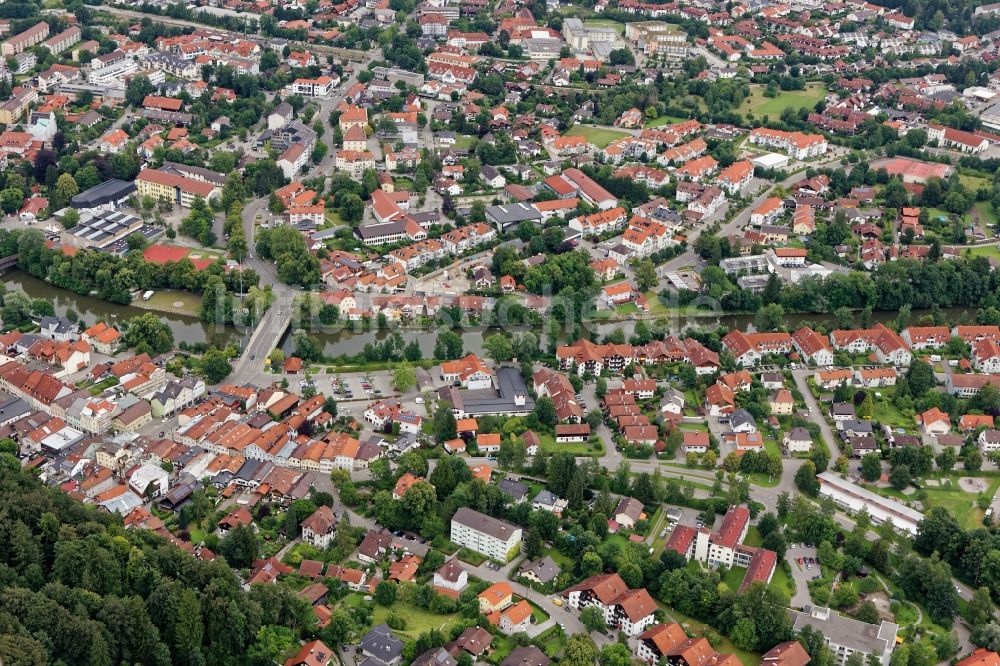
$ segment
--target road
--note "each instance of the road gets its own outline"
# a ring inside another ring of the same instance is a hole
[[[579,618],[579,612],[574,610],[567,610],[565,605],[561,607],[554,605],[551,600],[552,596],[546,595],[531,589],[511,579],[524,558],[518,558],[498,571],[489,568],[485,563],[477,567],[465,565],[471,574],[485,581],[492,583],[504,581],[508,582],[516,595],[527,599],[545,611],[550,617],[547,621],[533,626],[528,632],[529,636],[536,636],[544,632],[557,623],[562,625],[567,635],[588,633]],[[599,647],[602,642],[611,642],[604,635],[595,632],[592,636]]]
[[[237,384],[250,383],[259,373],[261,364],[278,343],[290,324],[292,312],[292,304],[297,291],[279,280],[275,266],[272,262],[261,259],[255,252],[255,235],[257,214],[267,217],[268,198],[259,198],[248,203],[243,210],[242,220],[244,233],[250,253],[244,262],[244,267],[253,269],[260,275],[261,283],[271,285],[277,298],[255,329],[234,367],[230,380]],[[330,112],[342,102],[346,93],[357,81],[357,73],[382,52],[377,49],[365,54],[365,61],[361,66],[354,68],[351,74],[331,97],[318,100],[319,116],[325,128],[324,135],[328,140],[332,135],[333,129],[329,122]],[[336,151],[330,150],[319,165],[314,168],[315,173],[328,175],[333,171]]]
[[[259,322],[235,365],[229,381],[238,384],[248,383],[257,372],[270,352],[279,342],[291,319],[292,302],[296,294],[295,290],[280,281],[274,264],[263,260],[257,255],[254,246],[254,238],[256,215],[267,208],[267,199],[256,199],[243,208],[243,227],[250,253],[242,265],[256,271],[260,277],[262,284],[270,284],[276,296],[275,300]]]
[[[738,233],[749,223],[752,212],[771,196],[777,187],[787,188],[804,177],[803,173],[796,173],[789,176],[784,180],[771,186],[763,191],[737,215],[728,222],[723,224],[715,234],[720,238]],[[677,270],[685,266],[693,266],[697,264],[699,259],[693,249],[693,244],[701,234],[702,229],[693,229],[687,236],[687,250],[683,253],[666,262],[658,267],[660,274],[670,271]],[[844,167],[843,157],[829,162],[810,165],[819,168],[831,168],[835,169]]]
[[[831,459],[834,460],[843,454],[839,446],[839,439],[830,426],[825,417],[825,411],[813,395],[808,386],[807,379],[812,372],[806,368],[799,368],[791,371],[798,390],[802,395],[810,412],[809,416],[818,425],[823,436],[830,448]]]

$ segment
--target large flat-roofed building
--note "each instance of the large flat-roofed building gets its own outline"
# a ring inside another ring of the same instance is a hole
[[[138,217],[117,211],[99,211],[95,215],[87,217],[76,226],[67,232],[67,238],[70,245],[80,248],[91,248],[102,249],[118,241],[126,238],[131,234],[140,231],[144,225],[143,221]]]
[[[522,529],[512,524],[486,515],[466,507],[462,507],[454,515],[451,522],[451,541],[500,562],[506,562],[515,555],[522,539]]]
[[[35,45],[40,43],[48,37],[49,33],[49,25],[44,22],[39,22],[30,28],[15,35],[4,41],[0,46],[0,55],[7,57],[16,55]]]
[[[805,626],[811,626],[822,634],[838,665],[842,666],[850,655],[858,653],[867,661],[868,655],[875,655],[883,665],[888,665],[894,648],[898,625],[883,620],[879,625],[866,623],[840,614],[828,608],[818,607],[807,604],[802,611],[789,610],[794,632],[798,632]]]
[[[924,518],[920,512],[906,506],[899,501],[883,497],[865,489],[835,473],[827,471],[817,475],[820,482],[820,495],[833,499],[836,504],[851,513],[856,513],[866,508],[874,524],[887,522],[899,530],[904,531],[912,536],[916,535],[919,522]]]
[[[454,412],[458,418],[476,417],[482,415],[495,415],[518,416],[528,415],[534,408],[534,402],[518,368],[502,367],[496,370],[496,388],[467,390],[453,387],[447,390],[451,393],[447,397],[452,403]]]
[[[82,214],[88,213],[93,214],[103,211],[111,211],[125,205],[132,194],[136,192],[136,186],[134,182],[112,179],[93,187],[73,197],[70,203],[71,207]]]
[[[179,175],[169,171],[153,169],[143,169],[135,181],[140,197],[150,196],[155,200],[166,200],[181,207],[190,208],[196,198],[201,197],[207,201],[218,195],[221,191],[221,187],[213,183]]]
[[[496,226],[498,231],[502,233],[525,222],[541,223],[542,216],[538,209],[529,204],[522,203],[503,205],[496,205],[487,207],[485,213],[487,220]]]

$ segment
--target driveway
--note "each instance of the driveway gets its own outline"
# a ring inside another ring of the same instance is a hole
[[[808,604],[812,603],[808,588],[808,581],[820,574],[819,564],[813,564],[812,569],[808,569],[806,565],[799,565],[796,558],[803,557],[816,557],[816,549],[802,546],[798,548],[789,548],[786,554],[786,560],[790,566],[796,590],[791,599],[791,607],[801,608]]]
[[[812,372],[807,368],[800,368],[791,371],[798,390],[802,394],[808,408],[810,418],[819,425],[822,434],[830,448],[831,460],[834,460],[842,454],[839,444],[839,440],[827,421],[824,410],[811,392],[806,380]]]
[[[559,607],[552,603],[553,595],[546,595],[526,587],[519,583],[510,579],[525,558],[519,558],[498,571],[490,568],[487,562],[477,567],[472,567],[467,564],[463,565],[471,574],[487,582],[494,583],[504,581],[510,584],[515,594],[532,602],[550,616],[545,622],[533,626],[528,632],[531,637],[539,635],[557,623],[563,626],[567,635],[587,632],[581,623],[577,611],[565,611],[566,606]]]

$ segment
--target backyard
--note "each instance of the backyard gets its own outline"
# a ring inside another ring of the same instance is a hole
[[[446,632],[452,626],[461,620],[457,613],[442,615],[434,614],[413,604],[397,600],[390,608],[377,604],[373,604],[373,625],[384,624],[391,613],[404,618],[406,622],[406,628],[397,632],[409,640],[416,640],[420,634],[436,629]],[[345,598],[342,603],[349,607],[360,607],[370,602],[365,602],[360,594],[354,593]]]
[[[602,149],[614,140],[630,135],[626,132],[609,129],[579,125],[576,125],[565,134],[571,136],[583,136],[592,144],[598,148]]]
[[[756,117],[767,115],[775,119],[787,108],[797,109],[805,107],[811,109],[826,96],[827,91],[825,86],[821,83],[808,83],[805,90],[795,91],[779,91],[776,97],[767,97],[763,94],[765,90],[764,86],[751,86],[751,94],[744,101],[738,110],[744,114],[752,113]]]

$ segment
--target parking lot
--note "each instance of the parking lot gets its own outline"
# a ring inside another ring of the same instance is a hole
[[[320,373],[308,378],[303,375],[289,377],[290,388],[301,391],[311,384],[316,391],[334,399],[339,403],[358,401],[365,404],[391,396],[393,393],[391,373],[386,372],[365,374],[330,374]],[[350,407],[344,407],[343,412],[350,413]]]
[[[811,602],[808,587],[808,581],[822,576],[820,566],[816,559],[816,548],[794,543],[789,546],[785,558],[789,562],[796,589],[791,601],[792,607],[801,607]]]

